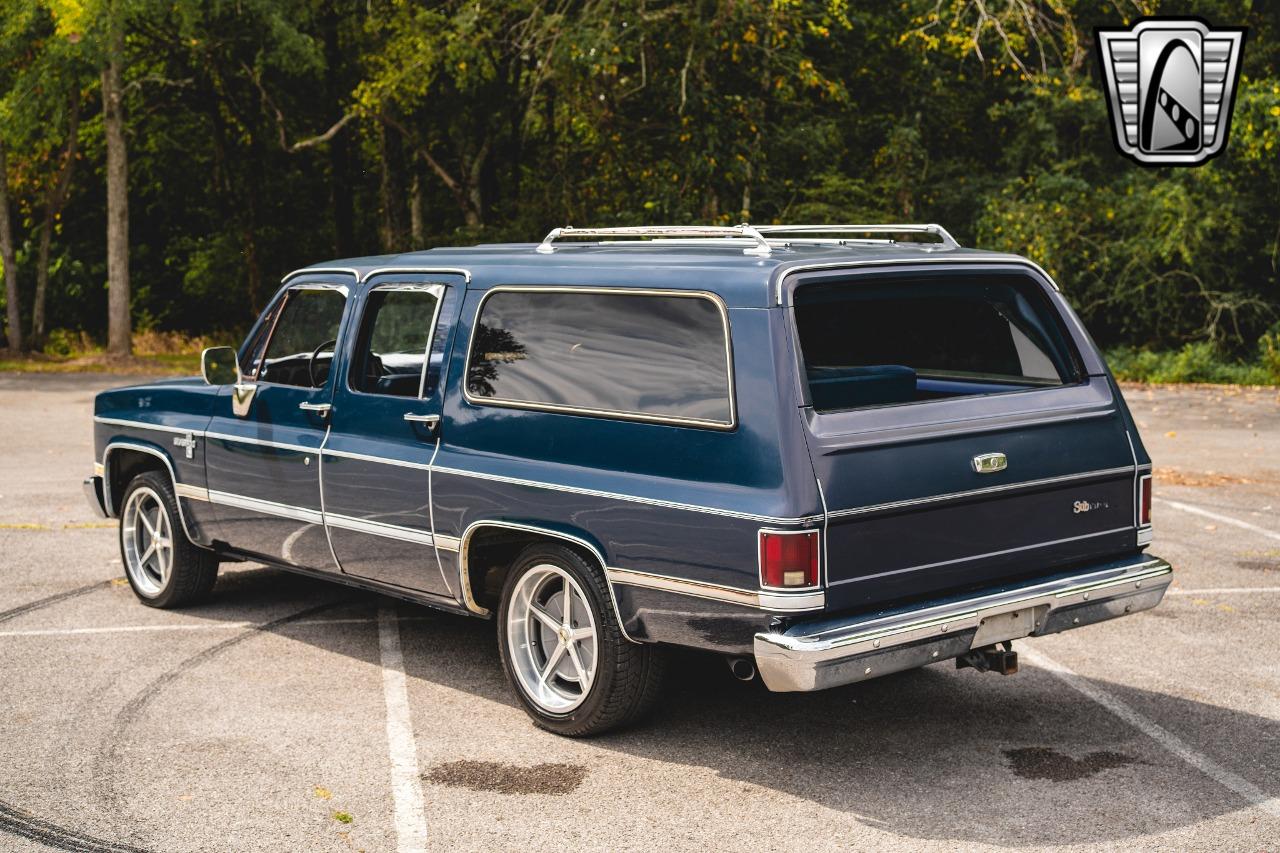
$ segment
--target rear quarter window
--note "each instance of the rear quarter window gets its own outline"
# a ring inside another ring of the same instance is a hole
[[[907,404],[968,395],[993,394],[1059,386],[1080,381],[1081,372],[1056,310],[1036,282],[1021,274],[985,273],[876,278],[803,285],[795,291],[795,318],[812,404],[817,411],[836,411],[878,406]]]
[[[725,428],[735,424],[726,312],[720,302],[705,294],[555,289],[495,289],[485,297],[478,312],[467,363],[466,392],[471,402],[551,410],[629,419]]]

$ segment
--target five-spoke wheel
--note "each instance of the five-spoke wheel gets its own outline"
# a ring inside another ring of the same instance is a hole
[[[213,552],[198,547],[188,539],[169,477],[157,471],[147,471],[135,477],[127,486],[121,500],[119,536],[121,557],[130,586],[142,602],[152,607],[169,608],[194,603],[207,595],[216,581],[218,558]]]
[[[617,619],[601,567],[581,551],[547,542],[529,545],[513,563],[506,577],[498,617],[499,648],[505,672],[523,706],[538,725],[560,734],[576,736],[595,734],[629,723],[645,712],[657,698],[665,661],[660,648],[627,640]]]
[[[149,486],[141,486],[131,491],[121,515],[121,537],[125,567],[131,582],[142,595],[154,597],[160,594],[167,585],[173,562],[173,528],[158,494]]]
[[[532,700],[550,712],[566,712],[580,705],[589,692],[594,681],[598,655],[595,623],[585,593],[563,568],[544,562],[521,574],[508,611],[507,644],[513,671]]]

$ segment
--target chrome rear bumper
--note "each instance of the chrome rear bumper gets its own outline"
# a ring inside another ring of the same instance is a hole
[[[753,645],[757,668],[766,686],[772,691],[812,691],[863,680],[952,658],[1001,641],[1060,632],[1152,608],[1160,602],[1173,577],[1170,565],[1157,557],[1143,555],[1094,567],[1087,570],[1011,588],[1005,587],[960,599],[924,603],[905,610],[799,623],[782,633],[758,633]]]

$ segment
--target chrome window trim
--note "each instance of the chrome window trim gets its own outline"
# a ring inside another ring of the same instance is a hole
[[[168,472],[177,498],[186,497],[178,492],[182,486],[177,479],[173,462],[166,453],[153,446],[126,440],[112,440],[104,448],[101,465],[103,470],[103,493],[104,507],[109,517],[115,517],[115,509],[112,504],[110,455],[114,450],[124,449],[142,452],[160,458]],[[183,530],[189,541],[194,543],[198,540],[192,534],[186,518],[181,499],[176,501]]]
[[[746,589],[724,585],[678,578],[647,572],[611,567],[605,570],[609,582],[672,593],[759,609],[775,611],[796,612],[822,609],[825,605],[825,592],[820,589],[809,589],[786,593],[771,589]]]
[[[757,532],[757,546],[756,550],[757,564],[757,575],[761,590],[792,593],[819,590],[823,588],[826,551],[823,533],[827,519],[823,518],[824,528],[809,528],[794,530],[782,530],[770,528],[760,528]],[[767,585],[764,580],[761,541],[765,533],[773,535],[797,535],[816,534],[818,538],[818,559],[819,575],[817,584],[800,587],[779,587]]]
[[[513,285],[497,285],[486,291],[481,298],[472,319],[462,378],[464,400],[473,405],[591,416],[631,422],[664,424],[732,431],[738,426],[731,326],[727,306],[717,294],[707,291],[551,285],[543,286]],[[474,397],[469,390],[468,383],[477,327],[486,303],[494,294],[505,292],[593,294],[598,295],[665,297],[704,299],[711,302],[720,314],[724,338],[729,421],[723,421],[602,409],[496,398]]]
[[[381,267],[370,270],[362,275],[357,275],[357,283],[363,283],[378,275],[399,274],[426,274],[459,275],[463,277],[464,283],[469,284],[472,278],[472,274],[468,269],[451,267]]]
[[[1022,489],[1028,489],[1085,479],[1100,478],[1130,473],[1134,467],[1126,465],[1114,468],[1058,476],[938,495],[833,511],[828,513],[828,517],[833,519],[942,502]]]
[[[282,302],[279,312],[275,315],[263,346],[261,359],[253,376],[244,378],[251,380],[253,384],[271,387],[301,388],[314,391],[323,391],[328,385],[328,379],[323,386],[311,387],[261,380],[261,373],[267,362],[270,349],[280,321],[288,307],[289,297],[296,292],[311,292],[334,291],[341,293],[344,299],[344,308],[338,324],[338,337],[335,341],[335,362],[337,353],[337,344],[341,341],[344,322],[351,304],[350,289],[347,285],[324,282],[303,282],[289,287],[282,297]],[[355,273],[352,269],[339,272]]]
[[[429,326],[423,366],[419,379],[417,400],[424,400],[425,382],[430,366],[430,357],[447,288],[444,283],[388,283],[375,285],[369,289],[361,305],[360,315],[355,340],[359,340],[368,313],[367,296],[377,291],[428,292],[436,297],[436,304]],[[358,396],[381,397],[396,397],[399,395],[383,394],[355,389],[351,385],[351,369],[355,363],[354,358],[349,360],[344,383],[346,392]]]
[[[956,257],[946,256],[911,258],[875,259],[814,263],[797,263],[794,267],[781,264],[771,274],[778,280],[775,286],[775,305],[780,306],[786,305],[783,299],[786,279],[795,274],[817,271],[880,266],[904,266],[930,264],[975,264],[998,265],[1021,265],[1037,271],[1059,293],[1061,289],[1053,278],[1039,265],[1028,259],[1014,255],[997,253],[986,256],[965,255]]]
[[[1131,531],[1132,527],[1126,526],[1069,537],[1043,541],[1026,545],[942,561],[917,565],[864,576],[828,582],[832,586],[863,582],[905,573],[1006,555],[1081,540]]]
[[[609,569],[607,561],[601,551],[585,539],[559,531],[521,523],[492,520],[480,520],[469,523],[459,540],[458,573],[463,602],[470,612],[487,617],[491,611],[477,603],[470,588],[468,559],[470,542],[477,531],[486,527],[493,527],[534,533],[571,542],[584,547],[595,556],[605,574],[616,621],[624,638],[631,642],[637,642],[627,632],[617,601],[612,582],[608,582]]]
[[[286,284],[295,277],[311,274],[339,274],[350,275],[358,284],[361,279],[359,271],[354,268],[330,267],[310,267],[295,270],[285,275],[281,280],[281,285]]]

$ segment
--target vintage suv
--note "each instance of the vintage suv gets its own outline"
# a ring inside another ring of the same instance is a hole
[[[656,700],[667,644],[725,655],[735,675],[783,692],[823,689],[948,659],[984,671],[1016,671],[1010,640],[1062,631],[1154,607],[1171,581],[1170,565],[1150,555],[1151,464],[1117,386],[1093,343],[1044,270],[1022,257],[963,249],[938,225],[742,227],[554,229],[541,244],[485,245],[343,261],[292,272],[241,347],[206,350],[203,376],[103,392],[95,402],[95,472],[85,485],[95,509],[117,518],[127,578],[143,603],[160,608],[192,604],[211,592],[220,560],[256,561],[496,622],[501,660],[516,695],[537,724],[564,735],[589,735],[633,720]]]

